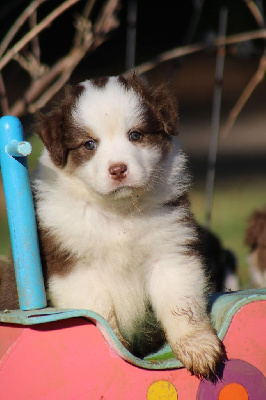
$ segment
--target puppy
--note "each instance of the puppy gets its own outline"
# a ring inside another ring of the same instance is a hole
[[[246,231],[245,242],[249,249],[248,262],[249,266],[250,278],[251,287],[262,288],[266,287],[266,206],[262,208],[254,211],[250,217],[248,222],[248,226]]]
[[[137,356],[142,357],[158,348],[167,339],[175,355],[192,374],[210,379],[215,376],[217,365],[225,359],[225,351],[212,326],[206,311],[207,282],[198,244],[197,229],[189,208],[187,193],[190,181],[186,168],[186,158],[180,149],[177,140],[177,114],[175,101],[164,88],[148,88],[135,74],[127,78],[116,77],[93,79],[67,89],[63,100],[53,111],[45,115],[39,114],[35,130],[45,145],[33,185],[43,266],[49,302],[55,307],[62,308],[91,309],[104,317],[127,348]]]

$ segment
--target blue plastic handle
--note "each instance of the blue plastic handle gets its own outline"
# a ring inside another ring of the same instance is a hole
[[[6,203],[9,227],[18,292],[20,309],[25,310],[29,310],[42,308],[46,306],[46,299],[42,273],[38,240],[36,222],[26,156],[31,152],[31,145],[23,140],[23,128],[18,118],[11,116],[5,116],[0,119],[0,156],[1,170]]]

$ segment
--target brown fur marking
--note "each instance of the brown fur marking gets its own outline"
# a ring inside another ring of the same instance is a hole
[[[6,309],[10,310],[14,310],[19,308],[19,303],[15,276],[14,267],[11,259],[9,264],[7,264],[0,262],[0,310],[4,310]]]
[[[73,255],[68,252],[64,250],[61,250],[55,236],[49,232],[43,229],[39,228],[39,233],[40,249],[44,278],[46,283],[47,276],[51,276],[55,274],[63,276],[68,274],[71,270],[72,266],[76,260]]]
[[[106,85],[109,79],[109,77],[107,76],[103,77],[100,77],[92,79],[91,82],[93,85],[99,88],[104,88]]]
[[[74,87],[66,86],[64,98],[54,110],[45,115],[40,112],[37,112],[35,117],[34,132],[40,137],[48,151],[54,163],[59,167],[64,167],[67,161],[68,152],[69,148],[73,148],[78,147],[79,143],[75,142],[73,133],[71,134],[72,130],[75,129],[71,116],[71,111],[77,99],[83,91],[84,87],[80,85]]]
[[[262,207],[264,208],[254,211],[249,220],[248,227],[246,233],[245,240],[245,244],[250,248],[250,252],[256,252],[257,266],[259,270],[263,273],[266,269],[266,207]]]
[[[128,88],[126,89],[132,88],[135,92],[139,94],[143,100],[143,103],[146,109],[144,114],[147,114],[146,124],[149,126],[155,121],[160,124],[162,130],[169,135],[178,135],[178,130],[177,128],[178,122],[177,103],[175,98],[168,90],[165,85],[161,85],[155,88],[146,86],[142,81],[140,77],[136,74],[132,74],[132,75],[128,77],[123,79],[124,84]],[[124,80],[126,78],[126,83]]]

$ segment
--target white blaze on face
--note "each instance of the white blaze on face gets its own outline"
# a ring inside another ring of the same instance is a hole
[[[150,177],[161,157],[160,151],[153,146],[141,146],[134,142],[130,141],[129,136],[130,131],[141,127],[145,110],[142,104],[141,97],[131,88],[127,89],[114,78],[110,78],[105,86],[101,88],[93,85],[89,80],[81,84],[86,88],[80,96],[72,113],[73,118],[76,123],[88,132],[88,139],[91,138],[97,141],[97,147],[93,156],[86,162],[81,165],[76,169],[75,174],[94,190],[101,194],[108,194],[122,187],[142,187],[148,184]],[[127,166],[127,172],[126,177],[122,180],[115,180],[110,177],[109,168],[117,164],[123,164]]]

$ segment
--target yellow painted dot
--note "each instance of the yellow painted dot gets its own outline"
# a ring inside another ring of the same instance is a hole
[[[248,394],[246,390],[241,384],[236,383],[232,383],[227,385],[222,388],[219,394],[219,399],[217,400],[248,400],[249,398]]]
[[[154,382],[149,388],[147,394],[147,400],[177,400],[178,398],[177,392],[175,386],[171,383],[167,381],[163,380],[159,380],[161,381]]]

